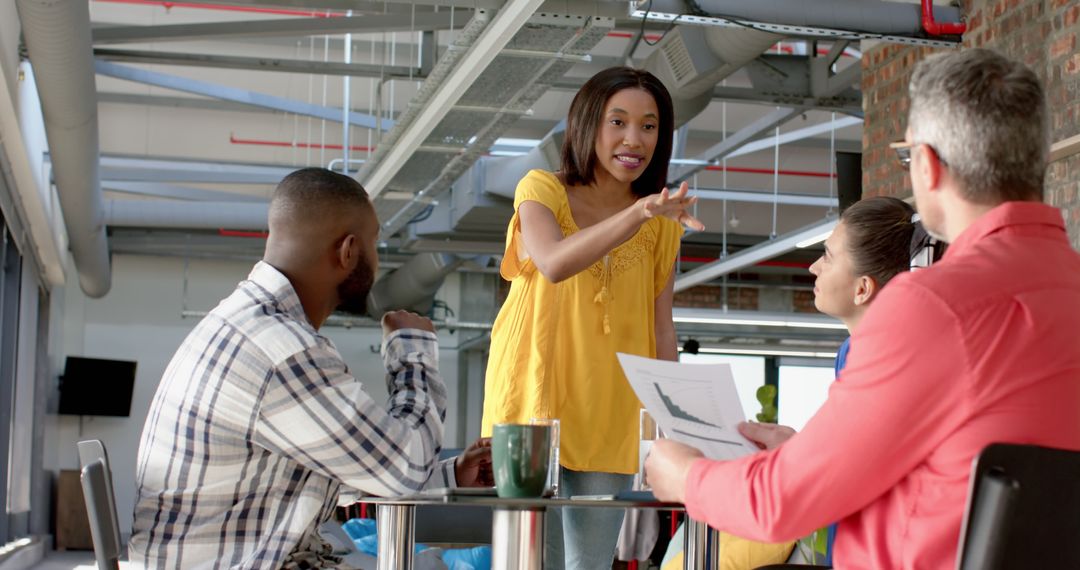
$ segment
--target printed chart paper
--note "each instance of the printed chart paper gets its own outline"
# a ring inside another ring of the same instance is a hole
[[[658,360],[619,353],[617,357],[635,393],[663,431],[665,436],[700,449],[710,459],[731,460],[760,450],[738,432],[736,426],[745,419],[730,366],[726,364],[690,364]]]

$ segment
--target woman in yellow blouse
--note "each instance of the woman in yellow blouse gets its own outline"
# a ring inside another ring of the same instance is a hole
[[[670,95],[651,73],[630,68],[610,68],[592,77],[576,95],[569,110],[560,172],[531,171],[518,183],[501,269],[502,276],[511,281],[510,293],[494,324],[485,389],[483,433],[489,436],[495,423],[528,423],[532,417],[560,419],[560,495],[609,494],[628,488],[637,469],[639,403],[618,365],[616,352],[673,360],[678,357],[672,314],[674,266],[684,225],[699,230],[704,226],[686,211],[696,199],[687,197],[686,183],[670,195],[664,187],[671,151],[674,120]],[[613,509],[567,509],[550,519],[544,568],[595,569],[610,567],[622,513]]]

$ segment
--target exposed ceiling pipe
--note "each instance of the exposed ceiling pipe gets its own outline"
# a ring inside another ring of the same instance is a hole
[[[379,279],[371,289],[367,301],[367,314],[377,320],[385,313],[391,310],[405,309],[424,314],[429,313],[436,293],[442,284],[446,276],[458,268],[465,260],[454,255],[441,253],[421,253],[412,257],[403,265]]]
[[[679,26],[670,31],[642,67],[655,75],[665,84],[672,96],[677,126],[684,124],[703,110],[711,100],[713,87],[722,79],[755,58],[779,40],[783,36],[754,30],[712,28],[708,29],[685,26]],[[561,167],[560,152],[566,124],[560,123],[534,148],[524,155],[513,157],[484,157],[459,179],[467,184],[479,184],[482,191],[511,198],[522,174],[533,168],[557,170]]]
[[[94,0],[98,2],[139,5],[146,6],[159,6],[168,11],[174,8],[185,8],[224,11],[252,13],[323,18],[341,17],[345,14],[326,11],[302,10],[236,6],[231,5],[178,2],[161,0]]]
[[[966,30],[966,23],[942,23],[935,20],[933,3],[932,0],[922,0],[922,24],[923,28],[928,34],[936,36],[947,35],[962,35]]]
[[[902,2],[875,0],[765,0],[750,2],[742,0],[696,0],[695,5],[709,16],[775,24],[882,34],[916,36],[924,30],[920,6]],[[683,0],[653,0],[650,11],[679,14],[694,13]],[[959,9],[949,6],[933,6],[932,11],[935,21],[944,24],[955,24],[960,22],[961,17]]]
[[[190,202],[151,200],[106,200],[104,209],[106,222],[109,226],[118,227],[207,229],[229,228],[233,229],[260,230],[267,229],[268,203],[238,202]]]
[[[773,239],[767,240],[720,260],[700,267],[676,277],[674,288],[675,292],[679,292],[765,260],[769,260],[798,247],[818,243],[823,235],[832,230],[838,221],[834,218],[826,218],[819,222],[799,229]]]
[[[675,127],[681,126],[705,109],[712,99],[712,89],[723,79],[756,58],[784,37],[780,35],[751,29],[685,26],[677,26],[668,32],[641,66],[655,75],[667,88],[671,95],[675,114]]]
[[[394,142],[383,156],[376,156],[361,169],[357,176],[374,199],[385,190],[393,178],[417,149],[460,99],[470,85],[488,66],[528,20],[540,4],[542,0],[509,0],[493,17],[450,74],[432,89],[427,105],[417,111],[410,122],[401,129],[390,132]],[[476,14],[474,18],[489,18],[484,14]]]
[[[56,186],[81,289],[90,297],[103,297],[111,287],[111,271],[103,215],[99,169],[99,147],[96,91],[90,34],[91,26],[87,2],[60,0],[16,0],[24,37],[39,93]]]

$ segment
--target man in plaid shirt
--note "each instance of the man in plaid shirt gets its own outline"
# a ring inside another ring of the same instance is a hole
[[[164,374],[144,426],[137,462],[137,493],[129,555],[133,564],[163,568],[332,568],[340,562],[318,534],[318,526],[333,515],[341,486],[379,495],[409,494],[427,486],[472,485],[490,456],[476,443],[465,455],[435,467],[442,440],[447,392],[437,370],[437,338],[430,320],[402,310],[385,314],[383,352],[390,401],[382,406],[364,392],[333,344],[317,331],[334,309],[362,315],[377,266],[378,220],[363,188],[353,178],[311,167],[289,174],[277,187],[270,205],[269,234],[264,257],[238,287],[197,325],[177,351]]]

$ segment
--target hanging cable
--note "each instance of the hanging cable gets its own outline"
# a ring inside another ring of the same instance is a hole
[[[308,74],[308,96],[307,101],[312,104],[314,100],[314,74]],[[307,115],[306,120],[307,131],[306,140],[312,140],[312,117]],[[314,45],[315,37],[309,38],[309,48],[308,61],[314,61]],[[305,155],[305,166],[312,166],[311,157],[312,152],[310,147],[307,147]]]
[[[299,139],[299,114],[293,114],[293,131],[291,140],[295,141]],[[303,40],[298,40],[295,45],[294,56],[295,59],[300,59],[302,44]],[[294,145],[292,149],[292,166],[296,169],[298,158],[298,150]],[[290,88],[292,82],[290,79]]]
[[[381,121],[377,111],[376,100],[376,87],[380,79],[373,77],[369,79],[368,113],[376,118],[376,123],[381,125]],[[367,151],[366,160],[370,160],[372,150],[376,142],[380,139],[381,129],[367,129]],[[368,63],[374,65],[375,42],[374,38],[371,38],[370,45]]]
[[[727,235],[727,226],[728,222],[727,217],[727,201],[725,198],[722,202],[723,211],[722,212],[723,219],[722,228],[722,246],[720,259],[724,259],[728,256]]]
[[[321,119],[320,155],[319,164],[326,164],[325,154],[326,140],[326,118]],[[324,74],[322,85],[322,106],[327,107],[328,81],[328,76]],[[330,39],[329,35],[324,35],[324,63],[329,62],[329,47]]]
[[[779,196],[778,188],[779,176],[779,159],[780,137],[780,128],[778,124],[775,128],[774,161],[773,189],[772,222],[772,227],[770,239],[774,239],[778,236],[777,229],[777,220]]]
[[[351,76],[346,74],[343,78],[343,99],[342,103],[343,123],[343,128],[342,132],[343,142],[342,146],[343,156],[342,173],[348,176],[349,172],[350,144],[351,81]],[[344,63],[348,65],[352,63],[352,33],[347,33],[344,37]],[[352,17],[352,10],[346,11],[346,17]]]
[[[830,130],[830,158],[829,163],[830,167],[829,174],[829,198],[835,200],[836,198],[836,187],[835,172],[836,164],[835,133],[836,129],[835,122],[836,113],[834,111],[831,116],[832,122],[832,127]],[[826,215],[831,216],[834,212],[833,202],[831,199]]]

